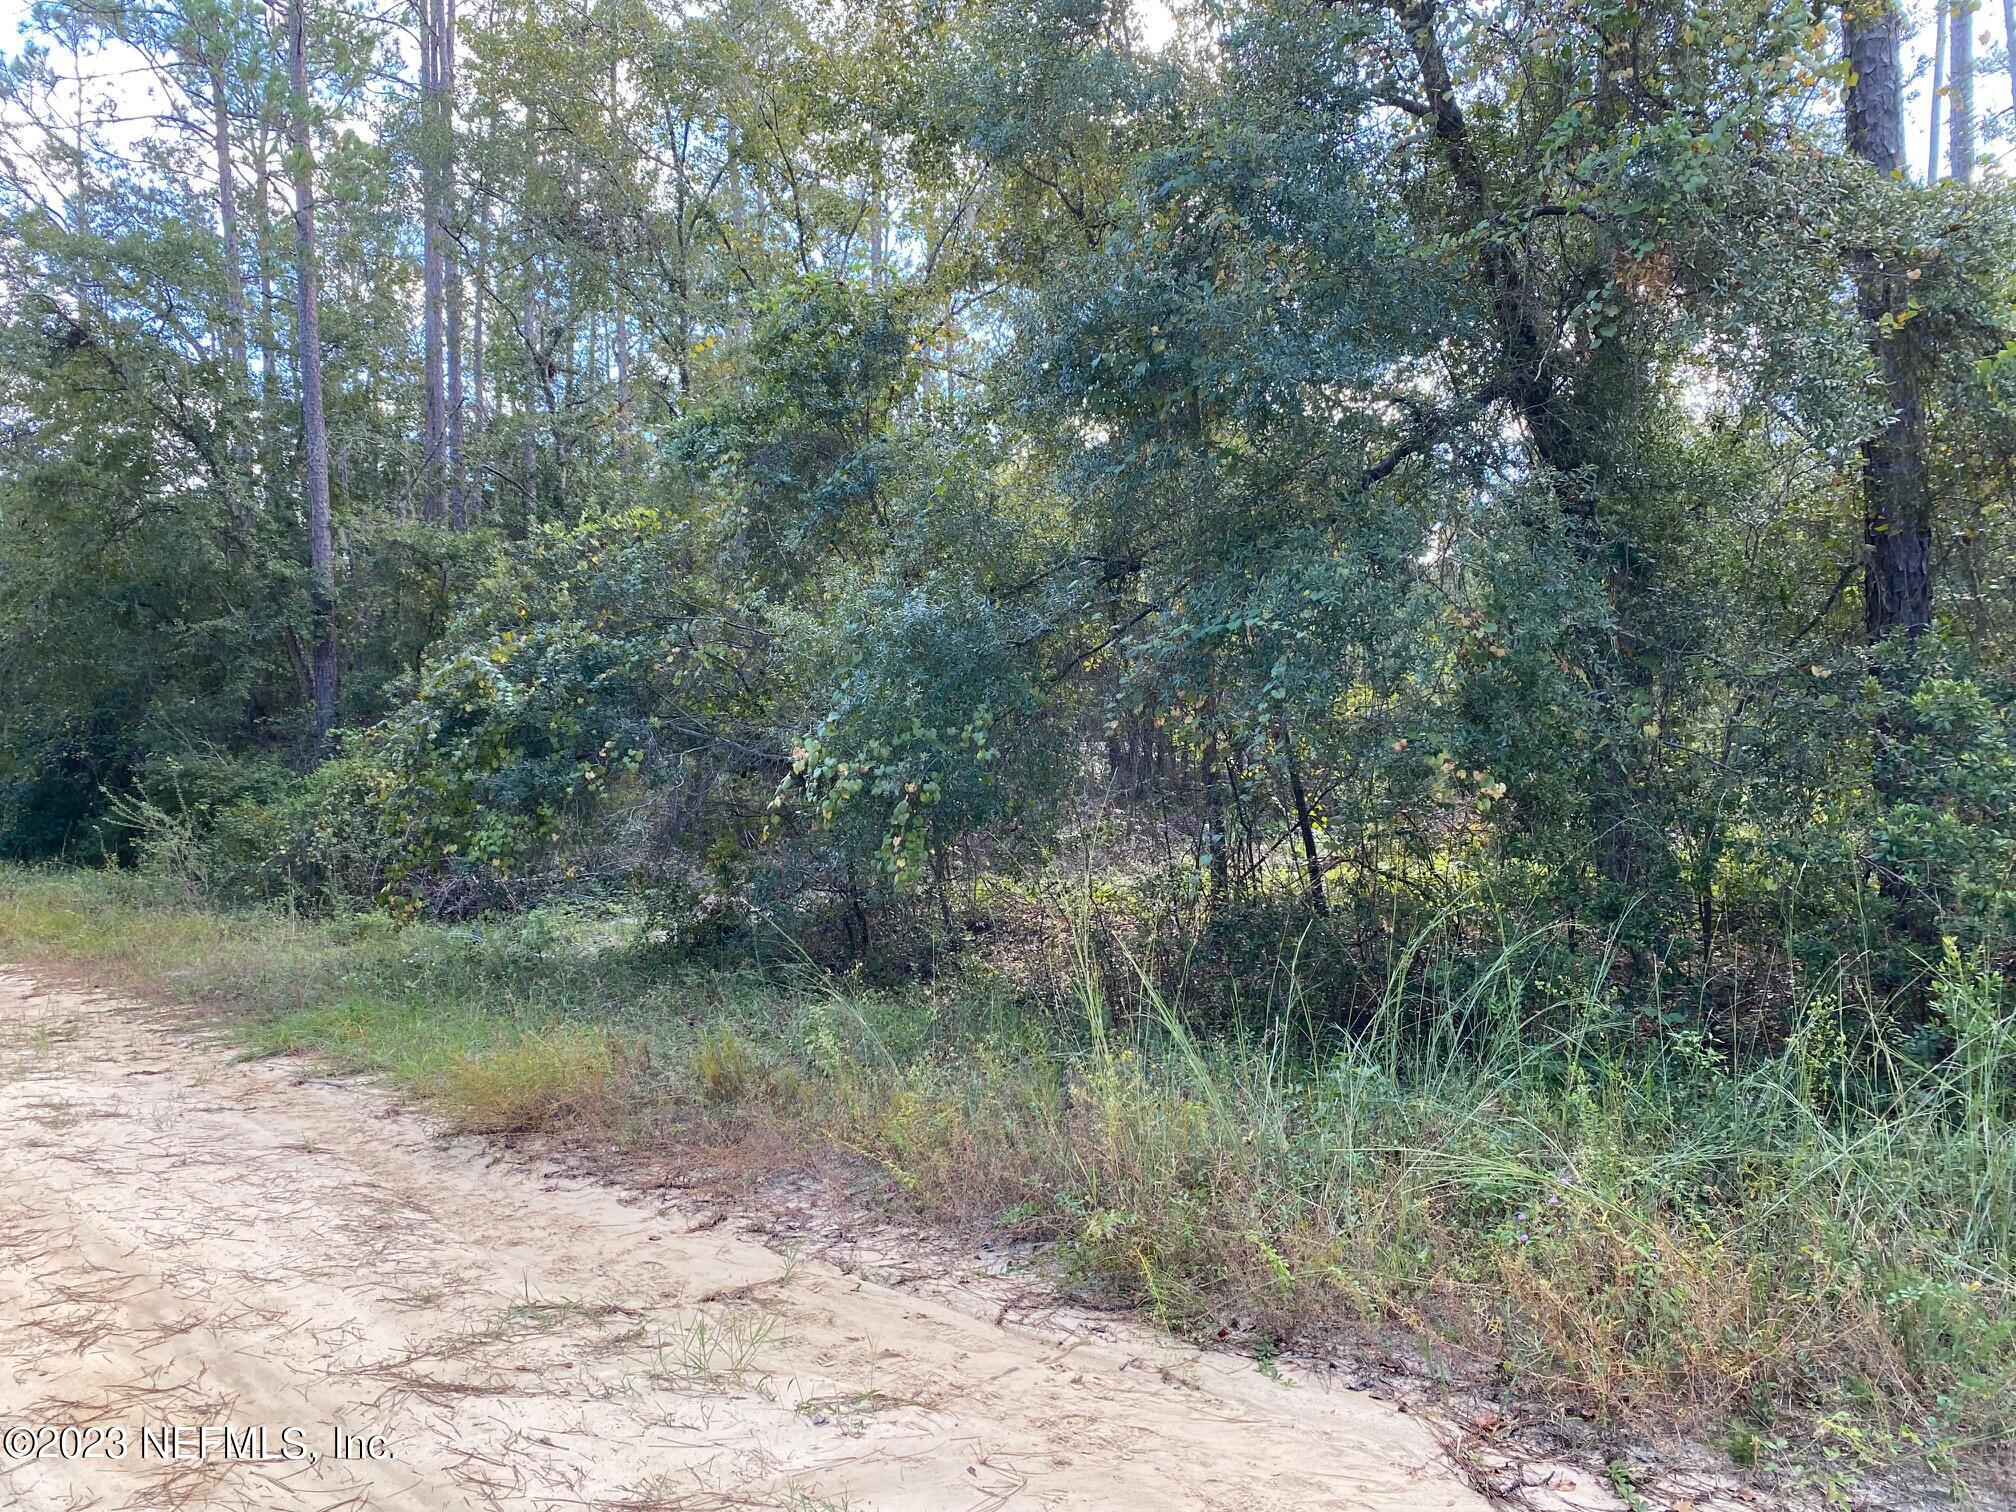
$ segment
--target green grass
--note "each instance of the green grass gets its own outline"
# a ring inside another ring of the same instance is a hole
[[[876,1163],[904,1202],[939,1218],[1054,1239],[1069,1274],[1087,1289],[1148,1306],[1176,1329],[1211,1334],[1234,1319],[1261,1352],[1367,1329],[1402,1331],[1456,1374],[1503,1381],[1617,1422],[1682,1422],[1764,1469],[1798,1460],[1845,1479],[1900,1460],[1977,1470],[2005,1455],[2016,1417],[2016,1004],[1985,966],[1948,959],[1938,1005],[1960,1048],[1930,1068],[1887,1052],[1826,982],[1810,986],[1782,1050],[1738,1064],[1696,1033],[1645,1030],[1595,991],[1547,979],[1531,939],[1438,996],[1397,977],[1383,1016],[1354,1039],[1318,1036],[1288,979],[1271,1022],[1208,1038],[1144,981],[1141,1013],[1116,1021],[1086,969],[1042,1009],[973,981],[895,994],[854,991],[815,975],[671,970],[610,944],[607,924],[550,914],[484,929],[206,913],[133,876],[0,871],[0,955],[225,1007],[249,1052],[311,1051],[369,1072],[469,1129],[550,1128],[655,1147],[697,1139],[754,1146],[773,1162],[839,1148]]]

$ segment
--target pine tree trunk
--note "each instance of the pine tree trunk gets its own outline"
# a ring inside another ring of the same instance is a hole
[[[311,668],[315,747],[319,755],[328,753],[336,712],[337,638],[329,476],[329,451],[325,417],[317,287],[314,179],[306,54],[306,0],[289,0],[287,15],[288,68],[292,94],[289,131],[295,204],[296,288],[296,359],[299,378],[310,557],[310,593],[314,640]]]
[[[448,500],[450,525],[458,531],[469,527],[472,513],[464,461],[466,432],[462,353],[462,332],[464,305],[459,259],[451,252],[444,262],[447,289],[445,374],[446,382]]]
[[[616,458],[620,469],[627,475],[631,459],[630,412],[631,405],[629,328],[626,315],[619,306],[615,313],[614,356],[617,377],[616,400]]]
[[[1916,323],[1895,324],[1883,318],[1904,307],[1909,289],[1903,270],[1866,255],[1855,269],[1859,308],[1883,388],[1888,415],[1879,431],[1863,443],[1863,488],[1867,552],[1864,581],[1866,633],[1872,643],[1899,632],[1916,635],[1931,620],[1930,507],[1925,464],[1925,429]],[[1847,138],[1850,151],[1880,172],[1898,177],[1907,171],[1903,142],[1901,47],[1902,16],[1891,4],[1879,9],[1851,9],[1843,25],[1850,81],[1847,93]]]
[[[583,385],[587,391],[583,397],[585,402],[600,404],[605,390],[607,370],[600,348],[602,322],[598,315],[591,313],[585,321],[586,339],[586,357],[584,366]],[[591,430],[583,439],[587,461],[592,466],[596,458],[598,434]],[[565,478],[565,463],[563,458],[562,495],[566,497]],[[570,416],[576,412],[576,406],[569,402]]]
[[[1949,12],[1951,69],[1949,128],[1951,177],[1964,182],[1972,182],[1976,153],[1974,64],[1974,14],[1972,0],[1952,0]]]
[[[471,356],[469,394],[473,412],[471,429],[479,456],[482,451],[488,411],[485,387],[485,339],[490,239],[489,205],[479,198],[476,259],[473,274],[475,296],[471,306]],[[480,468],[468,478],[468,511],[472,522],[481,514],[488,487]]]
[[[444,467],[446,450],[444,285],[439,126],[439,41],[443,15],[443,0],[421,0],[421,164],[423,235],[423,341],[424,345],[421,519],[439,522],[445,514]]]
[[[272,267],[269,252],[271,245],[271,121],[261,118],[254,146],[255,176],[253,211],[254,249],[260,301],[259,339],[261,362],[259,387],[261,456],[269,507],[274,504],[273,490],[279,474],[280,439],[278,432],[279,399],[278,377],[280,362]]]
[[[1947,10],[1943,3],[1935,9],[1935,52],[1931,104],[1929,112],[1928,184],[1936,184],[1942,176],[1941,160],[1941,134],[1942,118],[1941,103],[1946,91],[1947,33]]]
[[[456,187],[457,156],[455,135],[454,90],[456,59],[456,0],[443,0],[436,80],[440,99],[441,171],[440,204],[446,309],[445,355],[446,465],[450,524],[456,530],[466,529],[470,522],[468,487],[464,466],[464,388],[462,378],[462,336],[464,301],[458,243],[454,234],[457,202]]]
[[[222,242],[228,327],[225,345],[235,379],[250,383],[248,365],[248,319],[242,269],[239,219],[223,58],[214,56],[208,66],[218,187],[220,230]],[[220,37],[217,45],[221,54],[224,44]]]
[[[2006,64],[2010,79],[2012,100],[2016,100],[2016,0],[2003,0],[2003,9],[2005,24],[2005,44]]]
[[[612,346],[616,375],[615,416],[615,456],[620,474],[628,476],[631,457],[630,333],[624,307],[620,260],[612,268],[610,302],[614,326]],[[621,78],[620,60],[612,56],[608,68],[609,95],[607,117],[616,170],[628,178],[631,166],[629,153],[624,145],[620,118]],[[621,259],[627,243],[627,237],[612,250],[612,258]]]
[[[1922,384],[1921,322],[1894,320],[1908,305],[1912,287],[1898,258],[1862,252],[1851,263],[1860,316],[1883,393],[1885,416],[1879,429],[1862,443],[1862,488],[1865,528],[1864,596],[1866,637],[1871,645],[1920,634],[1932,622],[1931,505],[1926,466],[1926,431]],[[1843,17],[1844,46],[1849,74],[1846,107],[1848,149],[1877,171],[1901,179],[1907,172],[1903,143],[1902,16],[1895,0],[1878,0],[1874,7],[1849,6]],[[1892,929],[1906,946],[1922,952],[1932,944],[1931,920],[1921,889],[1907,876],[1887,880],[1885,889],[1897,911]],[[1876,745],[1871,786],[1885,808],[1902,802],[1895,761],[1887,757],[1894,735],[1880,719],[1871,733]],[[1883,991],[1911,991],[1908,982],[1887,981]]]
[[[691,384],[691,358],[692,332],[689,277],[690,239],[686,174],[685,134],[682,129],[682,147],[675,180],[675,234],[676,238],[675,295],[677,302],[677,350],[675,354],[675,377],[682,415],[685,410]]]
[[[251,387],[248,316],[243,275],[239,216],[224,69],[229,53],[220,28],[214,51],[206,60],[218,188],[220,233],[226,305],[224,340],[230,384],[240,398],[249,398]],[[251,450],[239,417],[233,414],[230,426],[230,454],[234,464],[227,487],[228,506],[235,530],[241,539],[248,539],[254,522],[248,504],[248,466]]]
[[[532,262],[528,259],[525,265],[522,301],[522,329],[525,354],[520,457],[520,485],[523,513],[523,534],[529,537],[537,516],[536,436],[537,402],[540,378],[535,326],[537,312]]]

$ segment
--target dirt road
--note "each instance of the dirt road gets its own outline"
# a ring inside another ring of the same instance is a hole
[[[1189,1353],[1128,1325],[1075,1336],[1061,1327],[996,1326],[994,1312],[872,1284],[608,1187],[497,1156],[475,1140],[451,1140],[367,1088],[317,1079],[298,1063],[235,1063],[145,1006],[0,975],[0,1425],[64,1424],[125,1433],[120,1458],[0,1460],[0,1507],[28,1509],[651,1508],[1478,1508],[1417,1422],[1364,1395],[1269,1380],[1244,1362]]]

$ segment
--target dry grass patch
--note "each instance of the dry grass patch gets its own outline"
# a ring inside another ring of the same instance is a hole
[[[453,1055],[426,1094],[429,1105],[461,1131],[487,1133],[543,1131],[611,1121],[622,1105],[629,1084],[631,1059],[610,1034],[575,1026],[558,1025],[528,1030],[516,1039]]]

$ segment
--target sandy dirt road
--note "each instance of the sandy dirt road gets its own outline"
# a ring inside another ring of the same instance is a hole
[[[0,1460],[0,1508],[301,1509],[1008,1508],[1481,1508],[1419,1424],[1377,1400],[1308,1382],[1283,1387],[1238,1360],[1192,1354],[1128,1324],[1095,1333],[996,1325],[994,1311],[872,1284],[640,1197],[448,1138],[368,1088],[320,1079],[296,1062],[235,1063],[147,1006],[0,973],[0,1422],[124,1429],[123,1458]],[[160,1438],[164,1425],[266,1428],[266,1459],[251,1445]],[[382,1436],[388,1458],[336,1458],[335,1429]]]

